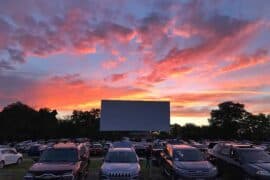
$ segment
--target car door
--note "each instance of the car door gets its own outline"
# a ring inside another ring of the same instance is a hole
[[[17,152],[11,149],[10,148],[9,153],[11,161],[12,164],[17,163],[19,157],[18,156]]]
[[[5,163],[5,165],[12,164],[12,156],[9,151],[10,150],[3,150],[2,153],[3,159]]]
[[[235,177],[233,178],[241,179],[241,177],[243,173],[242,166],[241,168],[240,158],[236,150],[232,149],[230,152],[230,159],[228,161],[230,166],[230,170],[231,174]]]

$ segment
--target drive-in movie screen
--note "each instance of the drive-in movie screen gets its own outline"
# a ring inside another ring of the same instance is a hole
[[[270,180],[270,0],[0,0],[0,180]]]

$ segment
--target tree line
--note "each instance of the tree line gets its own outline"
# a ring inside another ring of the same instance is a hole
[[[41,139],[64,138],[68,138],[87,137],[94,140],[99,139],[116,139],[128,134],[128,132],[99,132],[100,116],[100,109],[92,109],[88,111],[73,110],[72,115],[61,119],[57,119],[57,111],[46,108],[42,108],[38,110],[20,102],[16,102],[4,107],[0,113],[0,141],[19,141],[29,139]],[[153,136],[160,138],[171,138],[194,139],[235,139],[260,140],[269,140],[270,136],[270,115],[262,114],[252,114],[246,110],[244,104],[229,101],[218,104],[218,108],[210,111],[209,126],[197,126],[193,124],[188,124],[181,126],[177,124],[171,125],[170,132],[163,132],[153,133]]]

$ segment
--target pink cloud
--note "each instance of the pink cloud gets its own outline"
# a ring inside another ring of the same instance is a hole
[[[102,67],[105,69],[112,69],[116,68],[122,64],[126,61],[126,58],[122,56],[119,56],[117,59],[104,61],[102,64]]]
[[[253,54],[251,55],[243,55],[235,57],[229,65],[222,68],[222,71],[225,72],[233,71],[242,69],[258,65],[259,64],[263,64],[267,62],[270,62],[270,57],[268,54],[267,50],[263,49],[261,49],[257,51]]]

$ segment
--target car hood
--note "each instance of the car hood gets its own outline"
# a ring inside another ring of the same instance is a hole
[[[76,166],[76,163],[35,163],[30,169],[31,172],[38,171],[61,171],[70,170],[74,170]]]
[[[176,161],[174,162],[175,166],[179,167],[177,168],[186,169],[209,169],[213,167],[213,166],[210,162],[206,161],[187,161],[189,162],[185,161],[187,162],[180,161]]]
[[[261,168],[265,170],[270,171],[270,163],[255,163],[251,165],[253,165],[253,166]]]
[[[124,172],[139,171],[140,169],[140,165],[137,163],[105,163],[107,162],[103,163],[102,168],[101,166],[102,171],[107,172],[114,172],[119,171]]]

